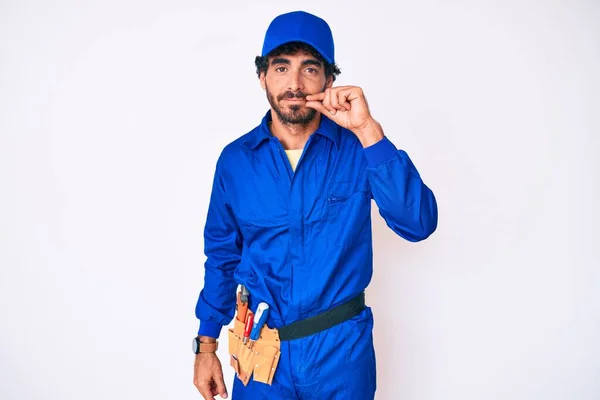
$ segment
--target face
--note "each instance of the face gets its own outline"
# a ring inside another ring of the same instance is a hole
[[[266,92],[269,103],[281,122],[288,124],[306,125],[315,118],[317,111],[311,108],[305,107],[305,95],[322,92],[326,87],[330,87],[333,81],[332,77],[326,79],[324,65],[309,53],[301,51],[293,55],[282,55],[270,58],[267,73],[262,73],[260,78],[262,87]]]

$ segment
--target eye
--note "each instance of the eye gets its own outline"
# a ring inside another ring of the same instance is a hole
[[[311,74],[319,73],[318,72],[318,70],[314,68],[310,67],[306,69],[307,72]]]
[[[274,70],[277,72],[278,72],[282,73],[286,71],[286,67],[285,67],[282,66],[278,67]]]

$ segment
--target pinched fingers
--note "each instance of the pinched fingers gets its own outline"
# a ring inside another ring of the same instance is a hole
[[[323,106],[326,110],[332,114],[336,114],[336,110],[335,108],[332,104],[332,97],[333,97],[331,88],[327,88],[325,91],[325,96],[322,102]]]
[[[325,92],[318,92],[320,93],[310,94],[308,95],[304,98],[308,101],[317,101],[322,102],[325,97]]]
[[[348,97],[347,92],[341,90],[337,92],[337,96],[338,103],[340,108],[339,109],[343,111],[348,111],[351,109],[351,105],[348,99]]]
[[[329,112],[323,105],[321,101],[315,101],[307,101],[305,104],[306,107],[312,108],[318,111],[323,114],[328,114]]]
[[[313,108],[323,113],[328,113],[335,115],[339,111],[348,111],[352,108],[348,99],[349,93],[346,87],[339,87],[337,88],[328,88],[323,92],[306,96],[307,103],[306,106]],[[316,103],[320,103],[321,107]]]
[[[345,109],[340,105],[337,92],[333,90],[331,90],[329,96],[330,103],[332,110],[333,108],[332,114],[334,114],[338,111],[345,111]]]

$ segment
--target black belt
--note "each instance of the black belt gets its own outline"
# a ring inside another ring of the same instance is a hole
[[[363,292],[349,301],[318,315],[286,325],[278,329],[279,337],[281,341],[287,341],[304,337],[326,330],[355,316],[362,312],[365,307],[365,293]]]

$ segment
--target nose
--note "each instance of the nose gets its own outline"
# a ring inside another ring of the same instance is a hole
[[[291,74],[290,73],[289,89],[293,92],[299,91],[303,89],[302,77],[299,71]]]

